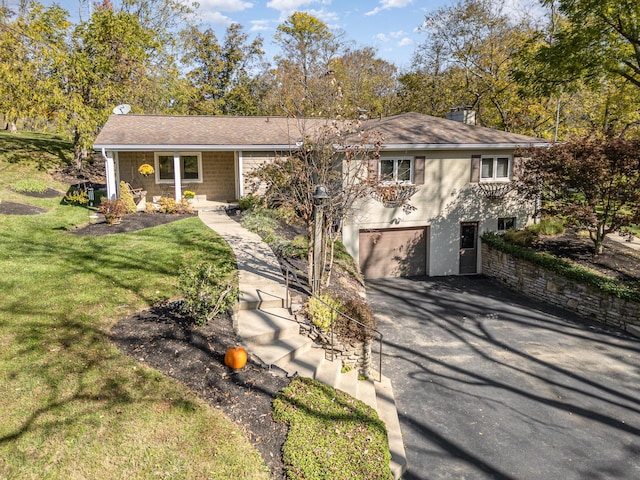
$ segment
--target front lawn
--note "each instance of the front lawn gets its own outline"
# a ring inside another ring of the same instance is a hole
[[[232,256],[229,248],[217,235],[194,218],[134,233],[94,237],[71,236],[69,229],[88,220],[87,209],[60,205],[60,199],[33,199],[8,190],[6,185],[0,185],[0,199],[9,198],[49,209],[48,213],[31,216],[0,215],[0,386],[0,478],[119,478],[138,479],[161,478],[268,478],[268,474],[259,455],[235,425],[176,382],[123,355],[109,341],[108,332],[116,320],[168,296],[177,297],[177,272],[182,265],[206,258],[210,262],[227,261]]]

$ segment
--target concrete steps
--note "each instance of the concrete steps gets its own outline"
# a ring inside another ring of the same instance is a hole
[[[368,380],[359,380],[357,370],[342,373],[340,360],[330,361],[323,349],[317,348],[310,339],[299,334],[299,326],[287,308],[289,301],[279,262],[271,250],[257,235],[246,230],[237,222],[227,216],[224,210],[215,206],[200,209],[198,213],[203,223],[220,234],[233,249],[238,267],[240,295],[238,307],[235,313],[234,324],[250,357],[267,368],[281,370],[289,376],[298,375],[319,380],[330,386],[344,391],[375,409],[387,427],[392,458],[390,466],[395,478],[400,478],[406,466],[406,460],[395,403],[390,381],[383,378],[383,382],[375,382]]]
[[[399,479],[406,468],[406,457],[390,380],[385,377],[379,382],[367,379],[360,380],[356,368],[343,373],[340,360],[331,361],[323,349],[318,347],[307,337],[299,334],[299,325],[286,309],[281,307],[267,308],[263,307],[259,309],[241,309],[236,312],[237,329],[251,357],[266,368],[282,370],[287,376],[302,376],[316,379],[330,386],[343,391],[360,400],[378,412],[379,417],[387,426],[390,450],[392,455],[391,468],[394,478]]]

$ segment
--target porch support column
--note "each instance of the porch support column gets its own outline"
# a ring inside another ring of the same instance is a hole
[[[175,201],[180,202],[182,198],[181,173],[181,169],[180,154],[179,152],[173,152],[174,168],[174,172],[175,194]]]
[[[106,151],[103,147],[102,154],[105,160],[106,185],[107,189],[107,198],[110,200],[115,200],[117,197],[116,181],[115,176],[115,172],[114,151]]]
[[[238,184],[237,194],[238,200],[244,196],[244,184],[243,161],[243,152],[238,150],[237,155],[238,162],[237,160],[238,176],[237,174]]]

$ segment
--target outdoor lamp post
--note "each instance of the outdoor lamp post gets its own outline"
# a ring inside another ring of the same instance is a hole
[[[327,190],[325,185],[316,185],[313,196],[314,212],[314,234],[312,250],[313,255],[312,274],[312,280],[311,284],[312,292],[314,293],[319,292],[322,273],[322,255],[324,238],[323,233],[323,210],[325,202],[329,197]]]

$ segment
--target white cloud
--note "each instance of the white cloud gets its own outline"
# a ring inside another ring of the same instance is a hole
[[[317,18],[323,22],[328,26],[337,24],[340,20],[338,14],[335,12],[328,11],[323,9],[324,10],[308,10],[307,13]]]
[[[200,0],[199,4],[200,6],[200,10],[206,12],[216,11],[219,12],[237,12],[245,10],[253,7],[252,3],[241,0]]]
[[[408,37],[404,37],[398,42],[398,46],[401,47],[409,46],[413,44],[414,43],[412,39]]]
[[[205,23],[215,25],[228,26],[235,22],[231,18],[226,16],[219,12],[215,11],[203,11],[200,15],[201,20]]]
[[[386,33],[381,33],[377,34],[375,38],[380,41],[386,43],[390,42],[394,40],[400,39],[399,45],[403,46],[407,44],[412,42],[412,40],[408,38],[406,32],[401,30],[399,31]]]
[[[390,37],[395,38],[400,38],[406,36],[406,34],[404,31],[400,30],[401,31],[394,32],[390,32],[389,35]]]
[[[267,7],[275,9],[282,12],[292,12],[300,9],[300,7],[304,6],[309,4],[316,3],[316,0],[272,0],[267,3]]]
[[[365,13],[365,15],[369,16],[378,14],[382,11],[387,10],[394,8],[403,8],[413,3],[413,0],[379,0],[380,5],[379,6],[370,11]]]
[[[268,20],[252,20],[251,22],[252,26],[250,29],[251,32],[255,32],[266,31],[270,29],[270,25],[269,27],[270,21]]]

